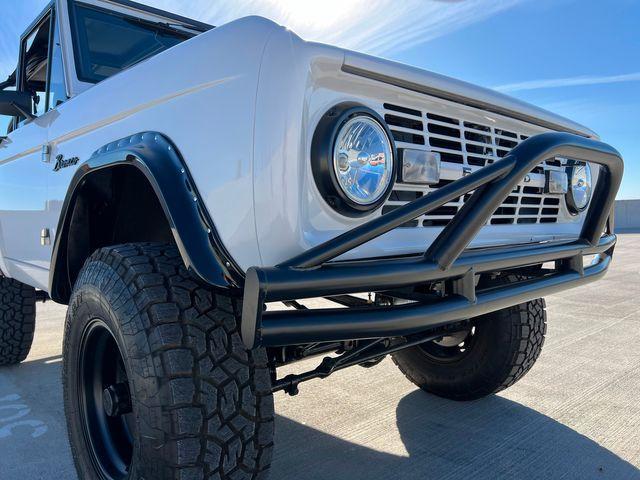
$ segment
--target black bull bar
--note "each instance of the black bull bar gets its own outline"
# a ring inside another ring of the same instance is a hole
[[[247,271],[244,292],[241,330],[244,343],[249,349],[259,345],[270,347],[311,343],[412,335],[439,326],[484,314],[597,280],[605,274],[610,264],[616,240],[608,221],[623,174],[623,159],[614,148],[601,142],[571,134],[550,132],[531,137],[514,148],[506,157],[399,208],[365,223],[274,267],[263,268],[253,267]],[[468,245],[517,185],[542,161],[554,157],[562,157],[599,164],[601,167],[579,238],[573,241],[467,250]],[[472,195],[422,256],[331,262],[337,257],[413,219],[472,191]],[[434,302],[417,302],[400,305],[344,308],[265,311],[265,302],[282,301],[404,288],[444,280],[456,280],[457,292]],[[555,270],[542,276],[496,288],[476,291],[475,275],[543,263],[555,261]],[[583,255],[598,255],[590,266],[583,267]]]

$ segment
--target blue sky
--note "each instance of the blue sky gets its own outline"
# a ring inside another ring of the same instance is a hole
[[[640,2],[635,0],[261,0],[138,0],[146,3],[218,25],[248,14],[258,14],[269,17],[308,39],[326,42],[382,56],[500,90],[585,124],[622,152],[626,162],[625,180],[618,198],[640,198]],[[0,19],[0,75],[4,76],[15,62],[18,36],[47,0],[2,0],[16,5],[8,9],[6,4]]]

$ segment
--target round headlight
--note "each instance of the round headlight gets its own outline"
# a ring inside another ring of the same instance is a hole
[[[396,173],[395,150],[390,131],[378,114],[369,108],[351,103],[343,103],[329,110],[320,120],[313,137],[311,156],[314,178],[320,192],[327,203],[334,209],[344,215],[351,216],[359,216],[368,214],[382,205],[392,189]]]
[[[348,120],[339,131],[335,143],[333,153],[333,168],[340,187],[346,196],[352,201],[360,205],[370,205],[375,203],[385,194],[392,179],[393,165],[393,157],[391,143],[383,127],[374,119],[365,115],[360,115]]]
[[[571,213],[576,214],[583,210],[588,206],[592,193],[592,178],[590,164],[581,162],[575,162],[569,168],[568,176],[569,178],[569,189],[567,195],[567,204]]]

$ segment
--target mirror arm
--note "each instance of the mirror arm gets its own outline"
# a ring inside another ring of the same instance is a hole
[[[21,106],[15,102],[11,102],[10,104],[18,111],[28,120],[32,120],[36,118],[36,116],[26,110]]]
[[[9,87],[16,86],[16,71],[14,71],[5,81],[1,82],[0,83],[0,91],[5,89]]]

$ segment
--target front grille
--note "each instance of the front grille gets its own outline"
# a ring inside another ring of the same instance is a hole
[[[383,207],[383,214],[420,197],[463,176],[463,169],[474,169],[485,166],[507,155],[511,150],[528,136],[493,125],[486,125],[460,118],[453,118],[400,105],[385,103],[382,110],[385,120],[391,131],[398,148],[428,149],[441,155],[443,174],[439,184],[429,186],[406,184],[397,182],[389,198]],[[527,180],[521,183],[495,212],[488,223],[495,225],[558,223],[562,195],[544,193],[544,170],[564,170],[565,159],[548,159],[533,170]],[[445,226],[469,198],[468,194],[404,225],[404,227],[432,227]]]

